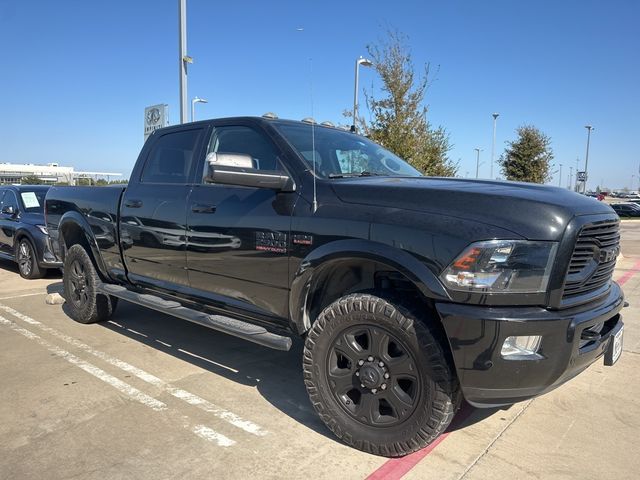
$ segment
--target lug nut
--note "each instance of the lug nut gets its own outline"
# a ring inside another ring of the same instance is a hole
[[[377,364],[381,367],[384,367],[384,363],[381,361]]]
[[[384,376],[385,379],[388,379],[390,377],[389,373],[385,373]]]
[[[361,388],[365,388],[365,385],[363,384],[361,384]]]
[[[386,384],[382,384],[380,388],[383,390],[384,390],[388,387],[387,386]]]
[[[369,356],[368,359],[369,362],[371,362],[375,359],[371,356]]]
[[[364,360],[359,360],[358,363],[361,367],[364,363]]]
[[[355,375],[358,376],[360,375],[358,370],[357,372],[356,370]]]
[[[375,394],[377,392],[377,388],[376,390],[375,388],[370,391]]]

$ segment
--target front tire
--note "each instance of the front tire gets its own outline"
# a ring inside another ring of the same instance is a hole
[[[35,279],[42,278],[47,270],[40,269],[35,248],[27,238],[21,238],[17,246],[15,256],[18,266],[19,272],[21,277],[27,279]]]
[[[109,296],[97,293],[97,287],[100,281],[92,261],[85,249],[81,245],[77,244],[69,248],[65,255],[63,280],[65,299],[69,315],[79,323],[88,324],[106,320],[110,318],[117,306],[117,299]]]
[[[367,294],[351,294],[331,304],[321,313],[309,332],[305,344],[303,363],[305,384],[313,406],[323,421],[336,436],[349,445],[369,453],[393,457],[405,455],[429,445],[443,432],[452,420],[459,402],[458,383],[440,344],[427,326],[411,315],[408,311],[381,298]]]

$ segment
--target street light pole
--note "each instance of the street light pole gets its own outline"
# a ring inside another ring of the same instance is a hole
[[[563,164],[559,164],[559,175],[558,186],[561,187],[562,177],[562,168]]]
[[[493,179],[494,157],[495,153],[496,131],[497,119],[499,115],[499,113],[494,113],[492,114],[493,120],[493,135],[492,144],[491,159],[490,178]]]
[[[373,65],[373,61],[366,59],[361,56],[356,60],[355,67],[355,76],[354,97],[351,132],[356,133],[357,131],[357,124],[358,102],[359,78],[359,69],[360,65],[364,66],[369,67]]]
[[[195,104],[198,103],[207,103],[209,102],[205,99],[200,98],[197,96],[192,99],[191,104],[191,122],[195,122]]]
[[[187,123],[188,121],[187,77],[187,64],[192,62],[191,58],[187,56],[186,8],[186,0],[179,0],[179,74],[180,96],[180,123]]]
[[[568,185],[568,189],[571,190],[573,182],[573,168],[574,167],[570,166],[569,180]]]
[[[593,126],[591,125],[587,125],[584,127],[588,129],[588,133],[585,162],[585,178],[583,186],[583,193],[586,193],[587,188],[588,172],[588,165],[589,153],[590,139],[591,131],[593,130]]]
[[[478,179],[479,177],[480,156],[481,149],[479,148],[478,148],[473,149],[476,151],[477,155],[476,173],[476,177],[474,178]]]

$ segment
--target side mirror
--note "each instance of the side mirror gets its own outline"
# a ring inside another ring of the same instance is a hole
[[[211,153],[207,155],[207,160],[209,167],[214,166],[225,166],[242,168],[255,169],[257,166],[254,160],[251,156],[245,154],[227,153]]]
[[[3,206],[1,212],[3,214],[14,216],[15,216],[17,212],[16,211],[13,206],[9,205],[5,206]]]
[[[256,168],[255,160],[250,155],[227,153],[212,153],[207,156],[207,174],[204,180],[209,183],[272,189],[280,191],[295,191],[295,186],[293,180],[284,172],[280,171],[260,170]]]

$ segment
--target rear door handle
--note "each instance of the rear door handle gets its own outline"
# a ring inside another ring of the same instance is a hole
[[[140,208],[143,206],[143,202],[140,200],[126,200],[124,204],[125,207],[130,208]]]
[[[216,209],[216,205],[204,204],[196,204],[192,205],[191,209],[193,213],[215,213]]]

